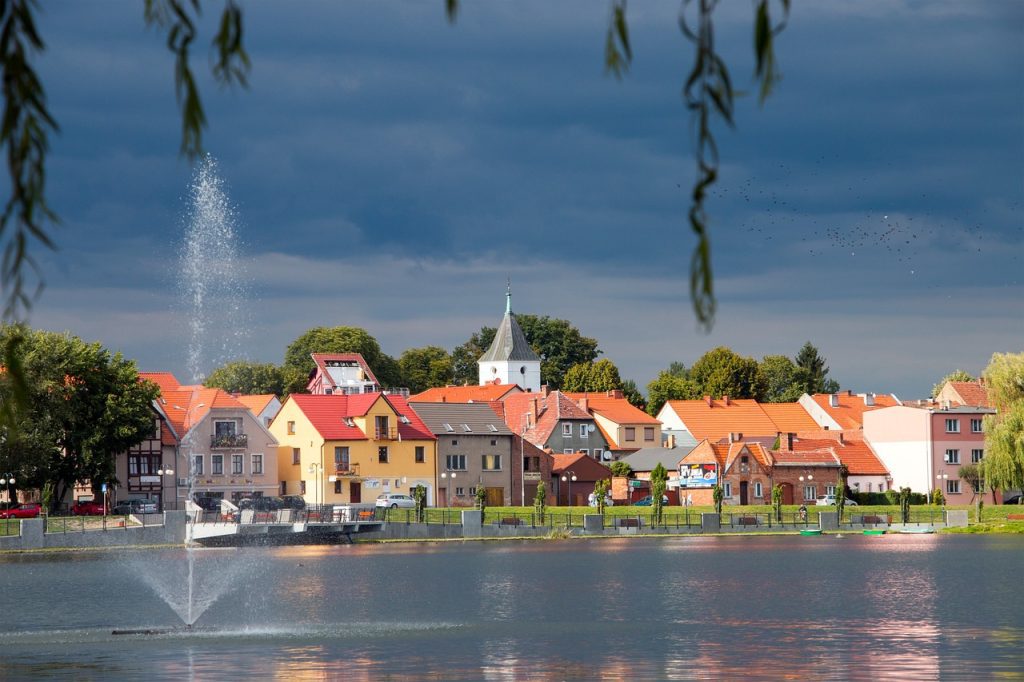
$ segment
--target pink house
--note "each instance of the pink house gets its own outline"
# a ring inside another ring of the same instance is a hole
[[[863,433],[875,452],[891,473],[893,488],[910,487],[914,492],[929,493],[936,488],[942,489],[949,504],[969,504],[974,498],[974,491],[968,483],[960,479],[958,472],[961,466],[980,462],[984,456],[983,417],[996,411],[990,408],[954,405],[927,400],[870,411],[863,414]]]

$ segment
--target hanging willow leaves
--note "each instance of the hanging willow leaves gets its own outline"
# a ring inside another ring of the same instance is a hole
[[[605,67],[606,73],[611,73],[620,79],[628,70],[633,57],[629,37],[628,26],[626,18],[626,0],[613,0],[609,24],[606,35],[605,54]]]

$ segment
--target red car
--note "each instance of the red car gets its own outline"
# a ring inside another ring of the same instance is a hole
[[[71,510],[71,514],[76,516],[93,515],[104,515],[105,511],[103,502],[92,500],[79,501],[72,505]]]
[[[41,511],[41,503],[24,503],[6,510],[0,511],[0,518],[35,518],[39,516]]]

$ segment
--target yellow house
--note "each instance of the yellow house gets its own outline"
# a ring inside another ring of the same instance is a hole
[[[280,445],[278,453],[278,474],[281,495],[300,495],[310,504],[373,503],[379,494],[391,492],[411,495],[417,484],[427,489],[427,505],[434,505],[436,489],[436,438],[401,396],[371,393],[350,395],[318,395],[292,394],[285,401],[269,429]]]

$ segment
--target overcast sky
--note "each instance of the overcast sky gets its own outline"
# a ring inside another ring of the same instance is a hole
[[[794,354],[807,339],[818,346],[843,388],[921,397],[941,375],[958,368],[979,373],[993,352],[1024,348],[1024,76],[1024,5],[1018,2],[798,2],[776,46],[783,81],[763,108],[750,96],[737,102],[736,130],[718,128],[722,177],[708,203],[719,313],[712,334],[699,332],[688,297],[688,264],[694,243],[685,222],[694,165],[691,128],[680,94],[694,51],[679,31],[677,2],[630,3],[629,18],[635,61],[621,82],[602,73],[607,2],[466,2],[454,27],[445,21],[443,0],[431,2],[344,2],[245,3],[245,41],[253,62],[248,91],[220,91],[208,77],[210,22],[203,26],[194,58],[210,123],[204,142],[216,160],[233,206],[248,280],[247,324],[237,351],[254,360],[280,363],[287,343],[312,326],[354,325],[366,328],[390,354],[432,343],[450,349],[503,315],[506,277],[511,278],[515,311],[569,319],[641,387],[672,361],[692,362],[717,344],[747,355]],[[173,61],[157,31],[145,29],[138,2],[47,2],[39,26],[49,49],[38,62],[61,133],[52,144],[47,191],[64,224],[56,233],[59,252],[40,254],[48,287],[30,317],[34,326],[68,331],[122,351],[144,370],[172,370],[185,379],[188,326],[177,282],[192,167],[178,155],[180,127],[173,91]],[[752,90],[751,4],[738,2],[718,8],[718,41],[738,89]],[[211,21],[221,4],[205,3]]]

